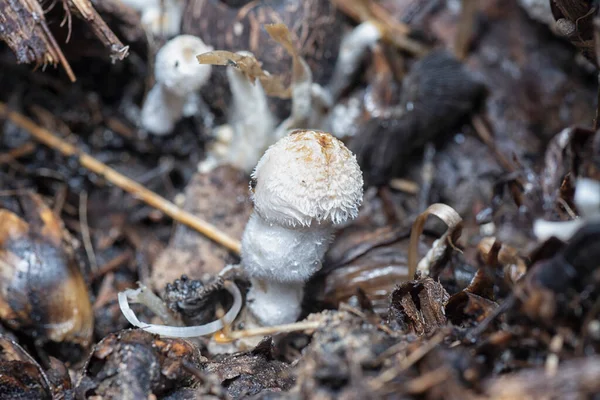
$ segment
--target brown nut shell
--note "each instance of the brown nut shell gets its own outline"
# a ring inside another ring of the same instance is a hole
[[[38,196],[31,195],[23,202],[28,223],[13,212],[0,208],[0,317],[3,323],[12,329],[22,331],[42,343],[49,341],[74,343],[86,347],[91,341],[93,330],[93,314],[86,284],[73,255],[68,246],[62,239],[62,223]]]

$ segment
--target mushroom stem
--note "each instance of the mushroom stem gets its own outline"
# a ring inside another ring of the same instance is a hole
[[[242,71],[230,65],[227,69],[227,75],[232,95],[232,111],[228,117],[228,124],[215,129],[215,141],[209,145],[207,158],[198,165],[199,172],[208,172],[222,164],[230,164],[246,172],[250,173],[266,149],[274,140],[273,130],[275,122],[270,110],[267,97],[259,80],[251,81]],[[237,52],[242,55],[252,55],[247,52]]]
[[[321,266],[321,261],[333,237],[333,226],[325,221],[320,224],[314,222],[309,226],[290,226],[265,219],[258,213],[254,211],[248,222],[242,240],[242,258],[245,271],[250,278],[265,279],[289,283],[300,282],[306,282]],[[276,263],[281,265],[276,266],[286,272],[273,277],[273,267]]]
[[[252,193],[255,208],[245,229],[242,240],[242,265],[252,284],[248,297],[248,310],[260,324],[267,326],[294,322],[300,315],[304,284],[320,268],[326,251],[333,237],[334,228],[356,217],[362,200],[362,174],[354,156],[341,142],[325,132],[298,130],[283,138],[269,148],[258,163],[252,175],[255,184]]]
[[[166,135],[172,131],[177,121],[182,117],[185,101],[186,99],[172,93],[162,85],[157,84],[149,91],[143,106],[141,114],[141,122],[143,126],[150,130],[153,134],[160,135]]]
[[[300,315],[303,292],[304,282],[283,283],[265,280],[251,279],[251,287],[248,293],[248,308],[257,319],[261,325],[278,325],[291,323],[296,321]]]

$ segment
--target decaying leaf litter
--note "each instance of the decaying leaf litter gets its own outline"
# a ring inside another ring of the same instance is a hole
[[[11,2],[0,6],[3,27],[38,26],[35,30],[0,31],[7,44],[1,52],[0,221],[0,392],[3,398],[167,398],[582,398],[599,392],[600,307],[598,301],[600,135],[594,131],[597,94],[595,1],[356,1],[195,1],[162,3],[163,19],[154,20],[151,8],[140,12],[119,2],[58,2],[35,20],[36,1]],[[245,326],[239,321],[212,336],[182,339],[158,336],[131,327],[121,313],[116,295],[140,283],[160,296],[160,308],[130,304],[141,321],[180,326],[201,325],[221,318],[236,304],[226,289],[234,281],[245,297],[250,285],[235,267],[238,255],[198,232],[218,233],[238,244],[253,208],[248,192],[249,172],[234,151],[224,158],[221,152],[243,141],[244,157],[260,157],[268,140],[255,135],[287,128],[328,130],[341,137],[360,163],[366,186],[359,217],[339,229],[320,269],[305,286],[299,323],[274,328]],[[211,67],[210,79],[202,85],[196,111],[180,117],[169,135],[155,135],[139,124],[143,105],[155,82],[154,56],[164,43],[178,33],[198,36],[226,61]],[[272,40],[267,23],[288,26],[291,39]],[[250,76],[259,78],[270,98],[241,83]],[[17,62],[60,64],[65,69],[37,69]],[[247,119],[249,104],[260,120]],[[206,165],[207,154],[217,161]]]

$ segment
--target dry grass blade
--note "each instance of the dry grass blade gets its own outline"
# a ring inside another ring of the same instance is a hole
[[[188,212],[183,210],[173,203],[120,173],[80,150],[36,124],[31,120],[19,113],[9,110],[5,104],[0,101],[0,117],[4,116],[11,120],[14,124],[26,130],[37,140],[67,156],[76,156],[83,167],[101,176],[109,182],[140,199],[147,204],[158,209],[175,220],[188,226],[214,241],[222,245],[237,254],[241,252],[241,243],[209,223]]]
[[[285,333],[318,329],[322,325],[322,321],[301,321],[295,323],[273,326],[262,327],[247,329],[248,330],[231,331],[227,332],[221,331],[215,334],[215,341],[221,343],[226,343],[238,339],[256,336],[264,336]]]
[[[417,263],[419,238],[423,231],[424,226],[429,216],[434,215],[443,221],[449,228],[446,232],[440,239],[438,243],[443,244],[449,239],[451,245],[453,240],[459,236],[462,229],[462,219],[458,213],[451,207],[445,204],[439,203],[435,203],[430,206],[422,213],[418,216],[413,224],[411,232],[408,256],[409,277],[413,277],[417,270]]]
[[[258,79],[267,95],[286,99],[291,97],[291,90],[285,86],[281,77],[272,75],[262,69],[261,64],[254,56],[246,55],[221,50],[217,50],[198,55],[197,59],[200,64],[204,64],[226,66],[232,66],[239,69],[252,81]]]

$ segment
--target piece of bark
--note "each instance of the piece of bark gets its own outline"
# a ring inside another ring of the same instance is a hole
[[[17,0],[7,2],[0,2],[0,39],[7,43],[16,56],[18,63],[35,63],[36,67],[61,64],[72,83],[76,80],[75,74],[48,26],[43,8],[37,0]],[[65,17],[68,22],[69,38],[71,26],[71,10],[80,18],[85,20],[95,35],[110,51],[111,59],[120,61],[128,55],[128,46],[124,46],[92,6],[89,0],[62,0],[66,13]]]
[[[402,283],[393,293],[388,314],[388,322],[394,330],[401,330],[407,333],[413,333],[419,335],[427,334],[432,332],[446,324],[446,318],[444,308],[444,304],[448,301],[449,295],[440,283],[428,278]]]
[[[75,76],[69,64],[49,29],[44,16],[44,12],[38,0],[17,0],[8,2],[0,2],[0,39],[7,43],[16,56],[18,63],[35,63],[36,67],[50,65],[55,66],[60,63],[65,70],[71,81],[75,81]]]

